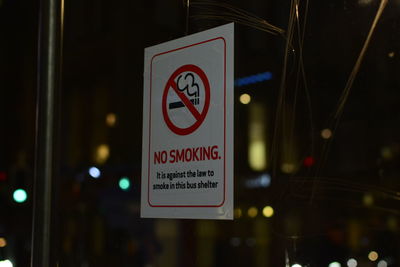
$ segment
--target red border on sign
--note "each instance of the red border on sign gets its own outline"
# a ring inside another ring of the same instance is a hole
[[[187,135],[193,132],[201,125],[205,118],[209,108],[210,100],[210,87],[208,79],[205,73],[196,65],[188,64],[180,67],[172,74],[167,83],[164,89],[162,100],[162,109],[164,120],[171,131],[179,135]],[[205,91],[205,99],[203,109],[200,113],[194,106],[186,96],[185,94],[176,89],[177,86],[174,80],[181,73],[187,71],[196,73],[199,76],[203,83]],[[186,128],[181,128],[175,125],[170,119],[168,115],[167,106],[167,98],[168,92],[171,88],[175,91],[179,98],[183,101],[185,105],[189,110],[195,118],[196,122],[190,126]]]
[[[150,63],[150,90],[149,97],[150,101],[149,106],[149,132],[148,161],[148,187],[147,198],[148,204],[152,207],[168,207],[181,208],[196,207],[200,208],[215,207],[220,207],[224,205],[226,198],[226,42],[225,38],[221,37],[217,37],[208,40],[178,48],[164,52],[159,53],[153,56]],[[191,47],[211,42],[218,40],[222,40],[224,44],[224,137],[223,160],[223,172],[224,180],[223,199],[220,204],[210,205],[156,205],[151,203],[150,198],[150,168],[151,134],[151,120],[152,98],[152,78],[153,60],[158,56],[170,53]]]

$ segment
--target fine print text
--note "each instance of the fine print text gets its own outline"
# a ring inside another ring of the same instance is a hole
[[[156,172],[157,182],[153,186],[153,190],[173,190],[196,189],[214,189],[218,187],[218,182],[213,181],[214,174],[214,170],[197,170],[180,171],[170,172]]]

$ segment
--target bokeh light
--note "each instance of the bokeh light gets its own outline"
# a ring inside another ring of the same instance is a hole
[[[388,265],[388,263],[384,260],[380,260],[377,265],[377,267],[387,267]]]
[[[368,255],[368,259],[371,261],[375,261],[377,260],[379,256],[377,252],[375,251],[371,251]]]
[[[241,243],[241,239],[238,237],[232,237],[230,240],[230,244],[234,247],[238,247]]]
[[[22,203],[26,201],[28,196],[27,197],[27,192],[23,189],[18,189],[14,191],[13,196],[14,201],[18,203]]]
[[[372,206],[374,203],[374,199],[373,195],[372,195],[368,193],[366,193],[365,195],[364,193],[363,200],[363,204],[366,206]]]
[[[0,248],[6,247],[7,246],[7,242],[5,238],[4,237],[0,237]]]
[[[391,148],[392,147],[385,146],[381,148],[381,155],[384,159],[389,160],[393,158],[394,156],[394,154]]]
[[[274,215],[274,209],[270,206],[265,206],[262,211],[264,217],[270,218],[271,217]]]
[[[245,93],[241,95],[239,99],[242,104],[249,104],[251,101],[251,96],[249,94]]]
[[[13,263],[9,260],[4,260],[0,261],[0,267],[13,267]]]
[[[305,158],[303,162],[304,166],[309,167],[313,166],[315,162],[315,159],[311,156],[309,156]]]
[[[125,191],[129,190],[130,186],[130,181],[128,177],[122,177],[119,181],[119,187],[124,191]]]
[[[96,152],[95,160],[97,164],[102,164],[106,162],[110,155],[110,149],[108,145],[106,144],[102,144],[97,147]]]
[[[248,210],[248,215],[250,218],[254,218],[255,217],[258,215],[258,209],[255,207],[250,207]]]
[[[106,120],[106,125],[110,127],[114,127],[116,123],[117,119],[117,117],[115,113],[109,113],[108,115],[107,113]]]
[[[100,177],[101,175],[101,174],[100,170],[96,167],[93,167],[89,168],[89,174],[91,177],[96,179]]]
[[[290,174],[294,173],[296,169],[296,165],[292,163],[283,163],[281,166],[281,170],[283,173]]]
[[[241,218],[242,216],[242,209],[240,208],[235,208],[234,211],[234,217],[237,218]]]
[[[321,132],[321,137],[324,139],[328,139],[332,137],[332,131],[329,129],[323,129]]]
[[[357,262],[354,258],[352,258],[347,261],[347,266],[350,267],[356,267],[358,263]]]

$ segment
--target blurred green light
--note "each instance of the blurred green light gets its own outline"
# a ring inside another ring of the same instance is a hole
[[[14,191],[13,196],[14,201],[18,203],[22,203],[26,201],[27,199],[27,192],[23,189],[18,189]]]
[[[122,177],[119,181],[119,187],[123,190],[125,191],[129,189],[130,187],[130,182],[129,178],[125,177]]]
[[[10,260],[6,259],[8,260],[1,260],[0,263],[0,267],[13,267],[13,264]]]

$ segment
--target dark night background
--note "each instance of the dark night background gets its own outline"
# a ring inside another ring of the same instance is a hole
[[[359,266],[400,266],[399,205],[400,179],[400,0],[389,1],[378,23],[339,119],[334,118],[337,105],[366,38],[381,1],[375,0],[278,1],[271,0],[225,1],[231,6],[251,13],[284,30],[282,35],[276,35],[239,23],[235,23],[235,79],[265,72],[272,72],[272,80],[234,87],[235,102],[235,221],[140,219],[141,139],[143,84],[143,54],[146,47],[184,36],[186,27],[186,1],[176,0],[133,1],[73,0],[65,2],[65,15],[58,148],[59,158],[55,191],[52,260],[61,266],[284,266],[287,258],[287,266],[355,266],[350,259],[356,260]],[[2,121],[0,133],[0,267],[9,259],[17,267],[29,266],[31,245],[37,85],[39,0],[0,0],[0,108]],[[219,1],[198,1],[193,1],[190,9],[189,32],[193,33],[236,20]],[[283,69],[286,40],[290,39],[289,17],[291,4],[298,3],[298,20],[294,12],[293,36],[287,55],[287,69]],[[23,203],[14,202],[13,193],[18,187],[26,190],[29,198]],[[254,140],[262,141],[264,154],[253,154],[251,147]],[[98,179],[93,179],[87,171],[94,165],[102,172]],[[130,188],[123,190],[117,185],[123,176],[130,180]],[[263,216],[264,206],[273,206],[273,217]],[[251,96],[250,104],[243,104],[240,99],[244,93]],[[285,87],[280,85],[286,72]],[[220,18],[211,18],[210,14],[219,14]]]

